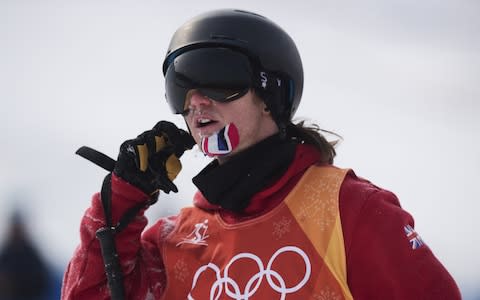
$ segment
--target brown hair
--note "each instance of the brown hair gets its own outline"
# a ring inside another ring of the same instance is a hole
[[[320,162],[324,163],[333,164],[334,158],[336,156],[336,152],[335,147],[342,138],[341,136],[333,132],[321,129],[317,124],[312,124],[306,125],[304,119],[296,124],[291,123],[291,122],[287,125],[286,130],[287,136],[298,139],[300,143],[308,144],[314,146],[320,153],[321,157]],[[322,133],[325,133],[336,136],[338,139],[334,141],[328,141]]]
[[[301,120],[295,124],[291,121],[284,121],[281,117],[277,115],[275,111],[271,111],[268,103],[264,100],[269,96],[259,89],[252,89],[254,96],[254,101],[264,102],[267,110],[269,110],[273,119],[279,128],[281,135],[298,140],[299,143],[312,145],[316,150],[320,152],[320,162],[323,163],[332,164],[336,155],[335,147],[343,138],[339,135],[330,131],[321,129],[317,124],[305,124],[307,120]],[[324,133],[335,136],[338,140],[329,141],[325,138]]]

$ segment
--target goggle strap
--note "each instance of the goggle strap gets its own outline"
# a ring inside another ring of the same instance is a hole
[[[282,77],[275,73],[262,70],[256,70],[255,74],[257,78],[253,78],[254,89],[257,94],[264,102],[271,113],[273,118],[279,129],[280,135],[285,138],[286,135],[286,128],[290,118],[290,109],[291,101],[289,101],[290,85]]]

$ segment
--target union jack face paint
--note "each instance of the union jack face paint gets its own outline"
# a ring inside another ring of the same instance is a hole
[[[238,146],[239,142],[239,136],[237,127],[233,123],[229,123],[223,128],[217,132],[207,137],[203,137],[201,141],[201,146],[202,152],[208,156],[213,157],[225,155],[231,152]]]

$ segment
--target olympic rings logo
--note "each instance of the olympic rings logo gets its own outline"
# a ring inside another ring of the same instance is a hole
[[[311,264],[308,257],[304,251],[297,247],[291,246],[285,246],[276,251],[272,256],[265,268],[259,257],[251,253],[242,253],[238,254],[232,258],[225,268],[223,276],[218,266],[213,263],[209,263],[200,267],[196,272],[194,276],[191,290],[194,290],[200,275],[208,269],[212,269],[216,275],[216,280],[212,285],[210,289],[210,300],[218,300],[225,289],[225,293],[234,300],[247,300],[256,293],[264,277],[265,277],[270,287],[281,295],[280,300],[285,299],[286,295],[296,292],[304,286],[308,280],[311,274]],[[287,287],[284,279],[279,273],[271,269],[276,258],[281,254],[286,252],[292,252],[297,254],[304,260],[305,266],[305,273],[303,279],[294,286]],[[260,271],[249,279],[243,291],[235,280],[229,276],[229,269],[233,263],[241,259],[252,259],[257,265]],[[187,298],[190,300],[196,300],[191,296],[191,291]],[[275,278],[278,283],[278,285],[271,279]]]

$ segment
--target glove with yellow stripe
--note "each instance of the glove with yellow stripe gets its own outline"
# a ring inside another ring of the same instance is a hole
[[[113,172],[118,176],[150,195],[151,195],[161,190],[166,193],[172,192],[178,192],[176,185],[172,182],[181,170],[181,164],[179,158],[183,155],[184,151],[192,148],[195,144],[195,142],[189,133],[176,127],[173,123],[166,121],[160,121],[154,126],[152,130],[146,131],[134,139],[125,141],[121,146],[117,161]]]

